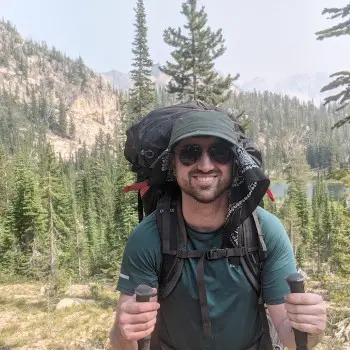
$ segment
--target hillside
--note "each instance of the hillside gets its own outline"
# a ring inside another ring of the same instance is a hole
[[[256,77],[249,81],[240,82],[239,87],[244,91],[254,91],[254,90],[262,92],[266,90],[278,94],[285,94],[291,97],[295,97],[304,102],[313,100],[318,106],[324,98],[325,94],[320,92],[323,86],[329,83],[329,75],[323,72],[319,72],[314,74],[297,74],[289,76],[274,83],[269,83],[264,79],[260,77]]]
[[[0,21],[0,94],[13,96],[14,103],[22,106],[27,109],[36,108],[40,111],[41,117],[37,121],[47,126],[47,138],[54,145],[55,151],[65,156],[79,148],[85,143],[89,147],[95,142],[95,138],[101,130],[105,133],[111,133],[118,119],[117,98],[110,83],[101,75],[95,73],[85,65],[81,57],[75,60],[68,57],[54,47],[49,48],[45,41],[41,44],[22,38],[15,28],[10,22]]]

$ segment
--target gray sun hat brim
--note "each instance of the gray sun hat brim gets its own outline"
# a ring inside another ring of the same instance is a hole
[[[228,115],[215,111],[197,111],[187,115],[184,117],[179,119],[174,123],[168,148],[172,148],[177,143],[186,138],[200,136],[211,136],[220,138],[234,145],[238,143],[238,134],[235,128],[234,122],[230,119]]]

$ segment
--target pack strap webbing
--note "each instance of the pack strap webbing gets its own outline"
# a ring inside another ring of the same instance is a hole
[[[204,255],[208,260],[214,260],[223,258],[236,257],[242,257],[246,254],[247,250],[249,253],[257,251],[258,247],[250,247],[247,249],[243,247],[236,247],[232,248],[227,248],[221,249],[215,248],[208,250],[189,250],[185,249],[171,250],[166,253],[177,257],[182,259],[193,258],[200,258]]]
[[[275,348],[272,344],[272,342],[270,334],[270,330],[266,312],[264,302],[262,291],[262,288],[260,294],[258,301],[258,308],[263,329],[263,333],[262,346],[263,346],[262,350],[272,350]]]
[[[231,248],[219,249],[215,248],[208,250],[204,251],[198,250],[179,250],[170,252],[177,257],[182,259],[191,258],[199,258],[197,266],[197,282],[201,314],[204,335],[208,338],[212,337],[211,324],[207,299],[207,295],[205,281],[205,269],[204,265],[205,259],[211,260],[215,260],[224,258],[235,257],[239,257],[243,258],[246,253],[247,249],[240,247]],[[256,251],[258,247],[251,247],[247,250],[252,251]]]
[[[197,282],[199,297],[200,306],[202,322],[204,335],[205,337],[210,338],[212,337],[211,327],[211,323],[210,319],[209,310],[207,299],[206,284],[205,286],[204,272],[205,268],[204,266],[204,262],[206,254],[204,253],[200,259],[197,265]]]
[[[253,217],[258,232],[258,243],[260,247],[259,251],[260,259],[259,270],[255,271],[252,265],[250,269],[246,261],[242,256],[240,259],[240,263],[243,270],[245,274],[258,296],[258,311],[262,323],[263,331],[261,346],[262,344],[262,350],[273,350],[272,339],[271,341],[269,326],[265,306],[263,295],[262,280],[261,282],[262,275],[262,271],[264,263],[267,258],[267,251],[265,243],[263,239],[263,234],[260,226],[258,220],[257,214],[254,210]],[[245,246],[249,245],[246,232],[244,232],[243,238]],[[248,258],[248,263],[250,261]]]
[[[138,194],[138,214],[139,224],[143,219],[144,217],[143,206],[142,198],[139,191]]]
[[[267,259],[267,248],[263,236],[264,238],[264,235],[262,231],[261,226],[259,223],[259,221],[257,211],[254,211],[253,214],[253,218],[255,225],[255,226],[257,229],[259,244],[260,245],[259,254],[260,261],[263,262]]]

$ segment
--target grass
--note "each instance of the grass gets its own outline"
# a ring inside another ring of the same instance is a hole
[[[88,303],[57,310],[55,307],[58,301],[64,297],[56,298],[40,295],[41,284],[26,284],[0,285],[0,349],[48,349],[52,350],[65,349],[109,349],[108,340],[108,333],[114,318],[114,310],[118,296],[111,287],[102,287],[98,293],[94,293],[94,303]]]
[[[41,284],[31,283],[0,285],[0,350],[23,350],[27,349],[46,350],[95,350],[110,349],[108,341],[108,333],[114,319],[114,311],[118,296],[113,286],[103,286],[93,291],[92,295],[79,295],[85,298],[94,299],[95,303],[88,303],[57,310],[56,306],[59,300],[68,296],[62,295],[56,298],[40,295]],[[329,324],[324,341],[315,349],[320,350],[332,349],[337,350],[346,349],[343,342],[334,336],[336,331],[335,324],[345,318],[350,316],[350,290],[346,288],[335,288],[335,284],[341,286],[346,281],[324,280],[309,282],[307,290],[313,289],[317,292],[327,289],[327,302],[330,306],[328,313]],[[328,289],[332,284],[331,293]],[[76,293],[73,297],[80,297]]]

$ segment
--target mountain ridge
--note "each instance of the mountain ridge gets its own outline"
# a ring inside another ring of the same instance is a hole
[[[12,95],[15,103],[33,111],[34,121],[47,128],[46,135],[49,142],[54,145],[55,152],[66,158],[85,145],[89,148],[93,145],[99,133],[112,133],[119,119],[118,99],[109,81],[102,75],[87,67],[81,57],[75,60],[67,56],[53,46],[49,48],[46,42],[39,43],[29,39],[25,39],[20,35],[15,26],[8,21],[0,20],[0,93]],[[68,128],[75,132],[68,135]]]
[[[324,96],[320,91],[329,81],[329,74],[322,72],[318,72],[314,73],[297,73],[286,77],[272,83],[263,78],[258,76],[246,81],[242,81],[238,80],[235,84],[235,91],[253,91],[255,90],[260,92],[267,91],[274,93],[295,97],[304,102],[313,101],[318,104],[323,100]],[[124,89],[128,89],[132,87],[132,83],[130,74],[113,69],[109,71],[101,73],[112,83],[115,88]],[[158,63],[153,65],[151,79],[156,85],[164,87],[168,82],[170,78],[160,71],[159,68],[160,64]]]
[[[297,73],[286,77],[275,82],[267,82],[266,79],[260,77],[256,77],[250,80],[237,85],[244,91],[252,91],[256,90],[261,92],[266,91],[297,98],[303,102],[312,101],[317,104],[321,103],[325,96],[321,91],[324,86],[329,83],[329,74],[322,72],[318,72],[314,73]]]

